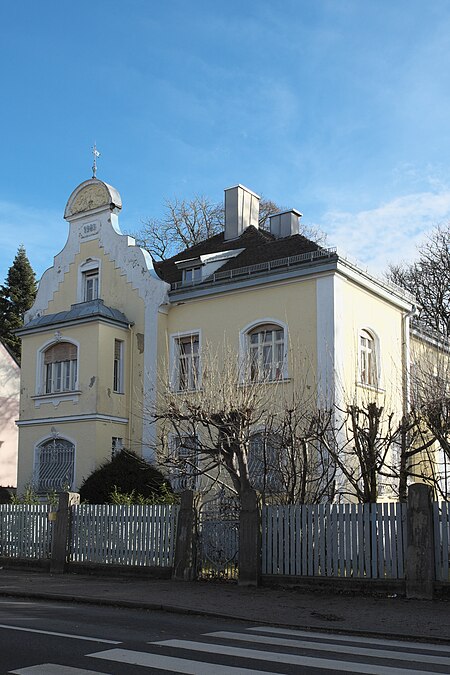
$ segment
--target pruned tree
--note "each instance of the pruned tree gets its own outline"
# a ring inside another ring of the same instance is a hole
[[[437,332],[446,338],[450,337],[450,223],[435,226],[426,240],[418,249],[418,257],[416,261],[399,265],[391,265],[387,273],[389,280],[404,288],[416,297],[419,305],[419,320],[424,326]]]
[[[165,200],[165,214],[161,219],[150,218],[144,221],[142,228],[134,235],[139,245],[147,249],[155,260],[164,260],[187,248],[191,247],[221,232],[224,228],[224,220],[225,216],[223,204],[213,202],[204,196],[196,196],[190,200]],[[270,215],[284,209],[272,201],[261,197],[259,205],[259,228],[268,229]],[[325,243],[325,235],[316,228],[302,226],[301,234],[321,244]]]
[[[195,382],[195,389],[190,391],[174,391],[168,382],[162,383],[158,407],[151,415],[153,421],[161,424],[159,452],[162,463],[178,475],[187,475],[190,479],[205,474],[213,481],[223,482],[224,470],[234,491],[238,496],[252,489],[249,471],[250,440],[255,428],[265,424],[266,417],[272,414],[272,395],[262,383],[250,382],[243,386],[242,369],[229,357],[221,361],[217,358],[208,358],[204,356],[201,382]]]
[[[216,484],[228,484],[237,495],[255,489],[260,493],[263,500],[275,503],[316,503],[333,499],[335,464],[320,441],[332,419],[331,415],[317,410],[314,397],[306,385],[301,387],[299,377],[297,389],[290,399],[285,398],[281,381],[257,381],[250,377],[248,364],[236,364],[231,352],[227,352],[225,358],[211,357],[205,348],[203,359],[203,374],[191,381],[191,391],[173,391],[168,382],[161,383],[158,405],[151,418],[160,424],[159,456],[162,463],[167,467],[179,489],[194,488],[200,476],[207,476],[209,488]]]
[[[27,256],[24,246],[21,245],[9,270],[5,283],[0,289],[0,339],[12,352],[18,362],[20,362],[21,348],[21,342],[14,332],[22,326],[25,312],[33,305],[37,289],[35,275]]]

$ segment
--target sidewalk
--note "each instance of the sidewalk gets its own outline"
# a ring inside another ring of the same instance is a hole
[[[295,628],[360,633],[393,637],[404,637],[417,640],[450,641],[450,603],[445,601],[419,601],[396,597],[349,596],[319,592],[306,592],[289,588],[240,588],[236,584],[204,581],[188,582],[122,577],[93,576],[73,574],[56,575],[25,570],[0,569],[0,596],[9,596],[108,605],[225,617],[272,625],[290,626]]]

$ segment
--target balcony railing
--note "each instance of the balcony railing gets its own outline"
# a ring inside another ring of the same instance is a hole
[[[278,271],[309,262],[313,262],[316,260],[330,258],[336,256],[336,246],[329,248],[324,248],[292,256],[277,259],[256,264],[225,271],[218,271],[204,279],[187,281],[180,281],[171,284],[171,290],[176,290],[194,287],[200,285],[211,285],[233,280],[237,278],[252,276],[252,275],[266,273],[272,271]]]

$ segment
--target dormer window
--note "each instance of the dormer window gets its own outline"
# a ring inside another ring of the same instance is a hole
[[[189,268],[183,270],[183,283],[195,283],[201,281],[202,275],[202,268],[200,265],[195,267]]]

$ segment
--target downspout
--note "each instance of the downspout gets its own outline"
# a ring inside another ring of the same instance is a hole
[[[411,392],[410,356],[410,318],[417,313],[417,309],[416,305],[413,305],[410,311],[406,312],[403,316],[403,322],[402,326],[403,334],[402,350],[403,352],[402,356],[403,366],[403,403],[402,408],[403,416],[406,416],[410,412]]]

